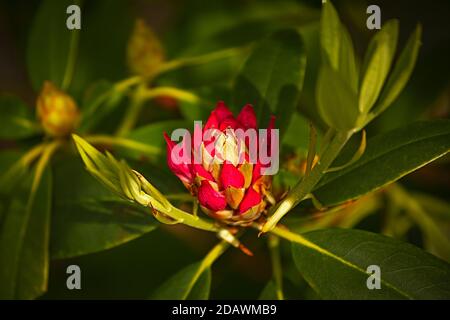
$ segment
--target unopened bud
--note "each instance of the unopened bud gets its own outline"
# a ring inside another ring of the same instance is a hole
[[[57,88],[50,81],[45,81],[42,90],[37,99],[37,116],[46,133],[51,136],[61,137],[69,134],[74,131],[78,123],[80,116],[79,111],[75,102],[70,96]]]
[[[137,19],[133,31],[128,43],[127,52],[127,61],[130,69],[133,73],[147,77],[153,75],[164,61],[165,57],[163,48],[159,40],[149,26],[142,19]]]

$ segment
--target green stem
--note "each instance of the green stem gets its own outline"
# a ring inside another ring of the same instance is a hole
[[[201,262],[200,265],[195,274],[191,280],[189,284],[189,290],[186,291],[186,296],[182,297],[182,301],[183,300],[187,299],[188,296],[195,284],[198,280],[199,278],[206,269],[210,268],[215,261],[229,248],[229,244],[225,241],[221,241],[209,251],[209,252],[204,258]]]
[[[171,206],[168,210],[162,211],[166,214],[183,224],[199,229],[207,231],[216,232],[221,231],[214,223],[204,220],[197,216],[195,216],[189,213],[179,209],[173,206]]]
[[[69,48],[68,58],[65,71],[64,74],[63,80],[61,86],[62,90],[66,91],[70,85],[70,84],[72,80],[75,67],[78,50],[79,38],[80,34],[80,30],[72,30],[71,33]],[[80,5],[80,1],[75,1],[75,4]]]
[[[230,48],[202,55],[191,57],[182,58],[174,60],[168,62],[163,64],[159,69],[157,73],[158,75],[163,73],[177,69],[183,67],[197,65],[201,64],[205,64],[215,60],[225,59],[242,54],[246,48]]]
[[[282,281],[282,269],[280,252],[279,245],[279,239],[277,236],[270,234],[268,238],[268,244],[270,251],[271,262],[272,264],[273,278],[275,283],[276,291],[276,295],[278,300],[284,300]]]
[[[161,154],[160,148],[152,146],[133,140],[120,137],[116,137],[107,135],[92,135],[83,138],[91,144],[99,144],[114,145],[123,147],[132,150],[136,151],[141,152],[147,155],[156,156]]]
[[[274,228],[278,221],[294,207],[308,196],[324,174],[326,170],[332,163],[353,133],[351,132],[338,132],[324,151],[322,156],[311,171],[309,175],[300,180],[282,201],[277,205],[273,214],[263,226],[262,231],[264,233]]]
[[[137,121],[145,100],[142,95],[146,90],[146,83],[141,83],[136,89],[131,99],[131,104],[126,113],[121,124],[118,129],[116,134],[119,136],[125,136],[135,125]]]
[[[146,100],[161,96],[166,96],[174,98],[178,100],[194,103],[198,102],[200,99],[198,96],[188,91],[176,88],[170,87],[155,87],[157,88],[148,89],[141,93],[141,98]]]

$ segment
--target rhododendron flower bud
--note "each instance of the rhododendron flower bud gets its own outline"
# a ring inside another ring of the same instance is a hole
[[[159,40],[151,28],[141,18],[135,21],[135,25],[127,46],[127,61],[131,71],[135,74],[147,77],[153,75],[164,61],[165,60],[165,56],[163,48]]]
[[[73,132],[77,125],[80,117],[79,111],[75,102],[70,96],[57,88],[50,82],[46,81],[43,86],[43,88],[37,99],[37,116],[41,123],[46,133],[52,136],[60,137],[65,136]]]
[[[270,122],[266,137],[262,137],[262,133],[258,131],[255,113],[251,105],[246,105],[236,118],[223,102],[219,102],[203,127],[194,126],[194,141],[191,141],[189,134],[184,135],[183,140],[179,143],[172,141],[169,136],[165,134],[167,145],[167,160],[169,168],[183,183],[193,195],[197,197],[202,210],[210,216],[225,223],[233,225],[247,225],[260,217],[266,206],[266,199],[271,187],[271,176],[264,174],[264,169],[268,166],[266,162],[261,162],[258,156],[261,149],[269,148],[264,154],[271,154],[271,143],[272,145],[271,130],[275,131],[273,116]],[[196,141],[196,137],[200,137],[200,141]]]

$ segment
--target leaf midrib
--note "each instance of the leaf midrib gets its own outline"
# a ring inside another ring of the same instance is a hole
[[[331,178],[330,178],[321,184],[319,183],[315,189],[316,190],[326,185],[343,176],[344,176],[350,172],[378,159],[391,152],[415,143],[422,142],[426,140],[435,138],[447,135],[450,135],[450,132],[440,133],[435,135],[431,135],[426,137],[419,137],[418,139],[412,140],[407,143],[401,145],[397,145],[391,148],[385,150],[385,151],[378,154],[371,158],[366,159],[358,162],[353,166],[343,170],[342,174],[337,174]],[[448,150],[443,153],[450,152]]]

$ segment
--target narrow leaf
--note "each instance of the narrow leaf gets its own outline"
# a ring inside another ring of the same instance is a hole
[[[398,20],[390,20],[382,26],[381,30],[374,36],[370,43],[366,54],[364,73],[360,87],[359,100],[359,108],[362,113],[367,113],[375,103],[378,97],[389,72],[396,49],[398,34]]]

